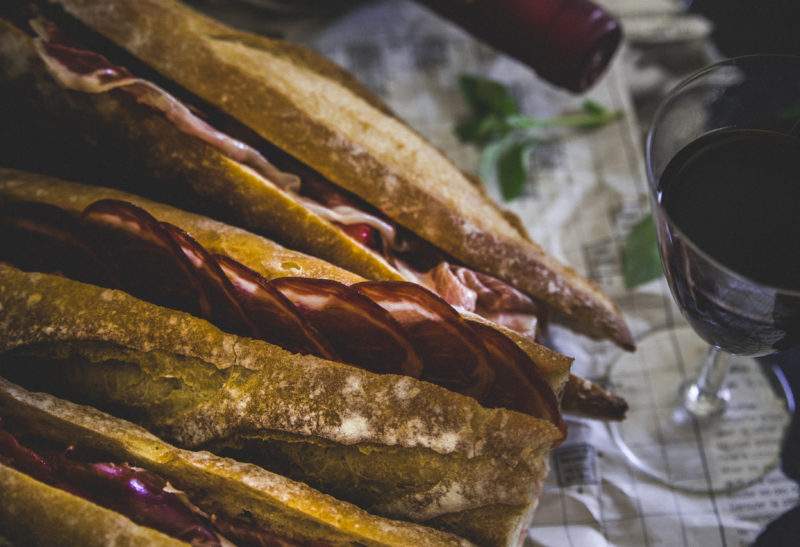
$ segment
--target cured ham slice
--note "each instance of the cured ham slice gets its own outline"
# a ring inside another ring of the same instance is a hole
[[[218,326],[224,330],[245,336],[257,337],[257,331],[251,316],[246,313],[235,288],[216,260],[191,236],[183,230],[172,224],[161,222],[160,225],[179,246],[194,268],[193,273],[200,283],[203,291],[208,300],[210,308],[210,319]]]
[[[393,372],[418,378],[423,371],[423,362],[403,329],[388,311],[344,284],[332,280],[294,277],[272,279],[271,284],[294,304],[297,308],[333,345],[343,360],[375,372]]]
[[[245,266],[223,255],[213,255],[215,259],[238,292],[239,297],[256,329],[256,337],[299,353],[310,354],[336,361],[342,360],[328,340],[303,316],[295,306],[263,277]]]
[[[181,130],[200,139],[219,150],[232,159],[251,168],[277,186],[296,191],[299,187],[299,178],[276,168],[260,153],[252,147],[213,127],[197,115],[184,103],[151,81],[135,77],[125,68],[114,64],[102,55],[89,50],[85,47],[68,39],[53,23],[42,18],[31,20],[31,26],[39,36],[36,42],[37,50],[53,77],[64,87],[88,93],[102,93],[115,89],[119,89],[133,96],[137,101],[163,113],[165,117]]]
[[[408,332],[415,346],[423,358],[425,366],[422,378],[456,391],[469,395],[480,401],[486,396],[494,379],[494,372],[490,366],[488,353],[481,343],[476,342],[467,324],[454,309],[443,300],[417,284],[399,281],[395,282],[363,282],[352,286],[360,293],[386,309]]]
[[[5,204],[0,208],[0,230],[4,234],[0,239],[0,257],[23,270],[62,274],[68,277],[100,285],[116,285],[115,277],[108,265],[88,243],[84,228],[76,219],[58,207],[42,203],[21,202]]]
[[[115,266],[120,278],[121,288],[136,296],[170,308],[182,310],[208,320],[212,313],[210,301],[196,273],[196,269],[186,256],[180,246],[158,220],[145,211],[129,203],[115,200],[101,200],[88,206],[81,215],[81,221],[92,228],[93,236]]]
[[[481,402],[486,406],[495,408],[500,407],[515,410],[552,422],[566,437],[567,428],[559,409],[559,403],[554,393],[531,359],[521,349],[495,329],[486,325],[473,321],[468,321],[470,328],[490,354],[495,372],[495,381],[489,394]]]

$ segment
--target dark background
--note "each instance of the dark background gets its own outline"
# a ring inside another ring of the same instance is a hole
[[[690,10],[706,16],[713,21],[715,28],[712,38],[721,51],[728,56],[735,56],[758,53],[773,53],[800,54],[800,0],[688,0]]]

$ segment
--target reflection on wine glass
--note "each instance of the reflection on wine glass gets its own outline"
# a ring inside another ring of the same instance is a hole
[[[707,67],[684,81],[663,100],[647,136],[646,159],[652,209],[662,261],[671,292],[690,328],[661,329],[641,338],[638,353],[621,357],[610,370],[612,389],[628,398],[633,410],[628,421],[612,427],[613,436],[626,454],[640,469],[667,484],[692,491],[707,492],[730,491],[752,483],[774,468],[779,458],[780,442],[789,418],[786,399],[774,386],[757,357],[800,345],[800,75],[800,57],[761,55],[732,59]],[[703,363],[693,376],[695,363]]]

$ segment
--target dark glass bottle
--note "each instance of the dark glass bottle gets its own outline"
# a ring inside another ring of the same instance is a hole
[[[423,4],[459,25],[479,39],[529,65],[543,78],[558,86],[578,93],[592,86],[603,72],[617,49],[622,37],[622,26],[614,16],[590,0],[418,0]]]

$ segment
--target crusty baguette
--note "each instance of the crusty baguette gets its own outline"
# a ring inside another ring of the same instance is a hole
[[[138,300],[126,294],[45,274],[31,274],[0,264],[0,303],[5,317],[0,324],[0,373],[23,385],[122,413],[183,448],[229,450],[249,456],[256,462],[381,515],[440,525],[481,544],[502,535],[504,544],[516,544],[515,534],[526,527],[547,473],[549,446],[562,435],[553,424],[511,411],[483,409],[475,400],[418,380],[388,374],[377,375],[349,366],[287,352],[267,343],[225,334],[203,320]],[[509,520],[499,523],[490,518],[502,507]]]
[[[119,90],[96,94],[64,90],[49,73],[34,48],[32,38],[7,21],[0,21],[0,103],[17,105],[15,109],[0,111],[4,129],[0,128],[0,165],[15,166],[106,186],[122,187],[141,195],[146,194],[184,208],[197,210],[246,225],[281,241],[289,247],[307,252],[371,279],[403,279],[400,275],[375,253],[368,253],[356,242],[302,206],[286,192],[268,184],[251,169],[233,160],[217,149],[178,129],[161,114],[132,100]]]
[[[595,285],[547,254],[540,246],[530,240],[445,157],[395,117],[387,115],[363,89],[358,88],[327,60],[301,47],[231,29],[170,0],[52,0],[75,17],[197,97],[217,107],[341,187],[363,198],[393,219],[472,268],[495,276],[558,310],[581,330],[591,335],[611,338],[626,349],[634,345],[619,308]],[[255,216],[244,211],[241,222],[249,222]]]
[[[599,384],[582,378],[574,374],[570,374],[569,379],[564,389],[562,409],[573,416],[594,417],[600,416],[608,420],[620,421],[624,420],[629,407],[627,402],[622,398],[606,391]]]
[[[291,276],[331,279],[349,285],[365,280],[362,277],[324,261],[286,248],[268,239],[239,228],[128,193],[112,189],[69,182],[32,173],[0,168],[0,203],[12,201],[32,201],[60,206],[71,213],[77,214],[90,204],[101,199],[116,199],[129,202],[143,207],[158,219],[183,227],[209,251],[227,256],[242,263],[268,279]],[[534,342],[519,334],[499,326],[493,325],[520,346],[543,372],[554,391],[561,395],[570,374],[571,358]],[[486,321],[472,314],[462,313],[468,318],[486,323]]]
[[[249,524],[297,540],[315,540],[332,545],[452,545],[468,545],[467,540],[423,526],[381,518],[260,467],[207,453],[182,450],[171,446],[140,427],[91,408],[74,404],[43,393],[32,393],[0,377],[0,416],[22,426],[27,433],[67,446],[75,445],[82,449],[100,450],[116,464],[126,463],[156,474],[187,494],[192,501],[206,511],[222,512],[230,518],[248,514]],[[8,466],[0,464],[0,489],[3,493],[3,502],[0,506],[0,530],[20,545],[187,545],[148,527],[138,525],[116,512],[39,481]]]

